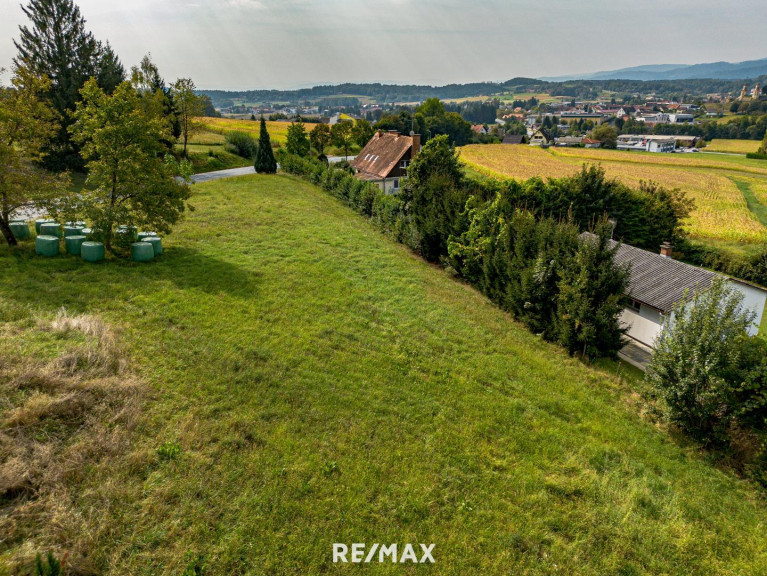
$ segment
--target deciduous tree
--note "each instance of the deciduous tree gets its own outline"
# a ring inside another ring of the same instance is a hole
[[[12,86],[0,88],[0,229],[7,244],[16,245],[17,241],[8,223],[17,209],[34,204],[44,204],[61,196],[65,192],[67,179],[63,176],[53,174],[39,167],[38,163],[44,158],[46,144],[58,129],[58,116],[45,97],[51,83],[48,79],[37,75],[26,67],[17,67],[12,80]]]
[[[308,156],[310,149],[310,143],[303,123],[300,119],[298,122],[291,123],[287,131],[286,151],[290,154],[294,154],[303,157]]]
[[[331,127],[331,135],[333,144],[344,149],[346,159],[348,159],[348,154],[349,148],[353,142],[352,129],[352,122],[348,121],[340,121]]]
[[[753,320],[753,314],[744,309],[742,295],[736,292],[722,279],[715,279],[709,289],[697,291],[689,302],[677,304],[672,317],[666,322],[656,343],[651,364],[647,373],[648,378],[666,404],[669,419],[691,435],[703,441],[718,443],[722,441],[737,404],[736,399],[741,383],[739,366],[747,337],[747,330]]]
[[[324,149],[331,141],[331,131],[329,125],[322,123],[318,123],[311,131],[309,135],[312,147],[316,150],[318,155],[324,154]]]
[[[203,113],[203,106],[202,102],[195,92],[196,88],[194,83],[191,78],[180,78],[172,85],[171,90],[173,97],[173,102],[180,127],[180,136],[183,142],[183,157],[187,158],[187,152],[188,142],[190,138],[201,131],[203,126],[199,118]]]
[[[371,124],[365,119],[360,119],[355,122],[352,131],[352,137],[355,143],[361,147],[364,147],[372,137],[375,131]]]
[[[170,155],[162,156],[165,151],[162,140],[168,137],[168,125],[161,116],[146,109],[140,97],[129,82],[121,83],[111,96],[106,94],[93,79],[87,82],[82,91],[82,100],[77,106],[74,123],[71,128],[73,139],[81,145],[88,172],[87,187],[79,194],[60,208],[61,215],[69,219],[79,218],[89,221],[103,239],[107,249],[117,253],[122,246],[122,237],[115,238],[115,227],[119,225],[138,226],[167,234],[183,214],[190,191],[186,184],[175,179],[178,168]]]

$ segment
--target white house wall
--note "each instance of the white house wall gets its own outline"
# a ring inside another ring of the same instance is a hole
[[[767,291],[756,287],[733,280],[731,280],[731,286],[744,296],[743,304],[744,308],[752,311],[757,315],[754,322],[749,330],[749,334],[753,336],[757,334],[760,326],[765,309],[765,305],[767,301]]]
[[[659,312],[643,305],[638,313],[630,309],[624,309],[620,317],[620,323],[628,328],[627,335],[636,340],[648,346],[653,347],[656,339],[661,332],[663,319]]]

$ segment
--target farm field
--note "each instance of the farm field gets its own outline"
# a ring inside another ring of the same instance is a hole
[[[41,550],[73,550],[69,563],[93,574],[314,574],[332,572],[333,542],[435,543],[433,574],[716,574],[728,576],[767,573],[767,541],[764,537],[765,500],[752,485],[713,465],[707,457],[647,416],[636,372],[609,362],[586,366],[526,331],[474,290],[379,234],[368,222],[318,188],[286,176],[252,176],[195,185],[194,210],[165,242],[165,255],[147,266],[115,261],[87,266],[74,257],[38,258],[28,241],[16,253],[0,247],[0,335],[0,375],[26,374],[37,362],[69,358],[92,337],[88,329],[103,322],[113,334],[141,401],[132,406],[141,413],[118,450],[109,451],[119,430],[106,431],[101,444],[89,445],[68,475],[46,479],[58,483],[48,509],[30,502],[0,543],[0,574],[14,558]],[[67,397],[55,397],[43,379],[1,377],[5,400],[0,406],[0,431],[17,433],[10,423],[22,422],[41,442],[62,433]],[[375,573],[402,574],[402,565],[380,564]],[[54,423],[38,429],[46,414]]]
[[[216,118],[206,117],[201,120],[209,133],[224,135],[229,132],[236,131],[248,132],[258,139],[260,127],[260,121],[231,119],[227,118]],[[287,139],[287,132],[290,122],[272,121],[266,121],[267,129],[269,133],[272,144],[284,144]],[[311,130],[315,124],[304,122],[307,132]]]
[[[718,152],[735,153],[739,154],[756,153],[761,143],[760,141],[754,140],[722,139],[714,139],[705,147],[705,151]]]
[[[767,164],[739,157],[708,154],[658,154],[572,148],[548,149],[526,146],[492,145],[471,145],[461,148],[462,159],[472,169],[492,177],[526,179],[536,176],[547,177],[558,177],[572,174],[578,171],[583,163],[597,163],[603,166],[609,176],[615,177],[629,185],[637,186],[641,180],[653,180],[667,186],[683,189],[695,202],[697,206],[685,226],[692,237],[701,241],[727,245],[728,249],[742,245],[746,247],[767,241],[767,228],[749,208],[748,202],[734,180],[742,177],[753,182],[754,196],[764,202],[763,186],[767,185]]]

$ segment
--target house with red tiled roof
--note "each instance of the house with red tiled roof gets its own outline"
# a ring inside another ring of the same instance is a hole
[[[386,132],[379,129],[366,145],[350,164],[354,170],[357,178],[368,181],[375,182],[381,190],[387,193],[395,193],[399,191],[402,179],[406,174],[411,161],[421,148],[420,135],[412,133],[408,136],[404,135],[395,130]]]

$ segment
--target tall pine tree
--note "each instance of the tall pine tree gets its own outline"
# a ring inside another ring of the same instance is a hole
[[[255,169],[257,173],[266,174],[272,174],[276,173],[277,165],[272,149],[269,136],[264,119],[262,115],[260,122],[260,132],[258,149],[255,162]]]
[[[31,27],[20,26],[20,39],[14,42],[19,54],[13,61],[17,67],[26,66],[34,75],[50,77],[51,83],[48,93],[50,104],[60,117],[60,128],[46,146],[45,164],[51,169],[82,168],[79,148],[70,138],[69,127],[72,123],[72,114],[80,97],[79,91],[90,77],[96,77],[106,91],[111,92],[124,78],[124,70],[110,46],[99,43],[87,29],[79,9],[72,0],[30,0],[29,4],[22,9],[31,22]]]

